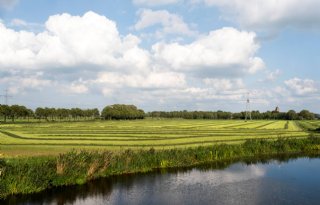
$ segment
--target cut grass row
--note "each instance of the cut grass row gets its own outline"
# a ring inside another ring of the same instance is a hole
[[[300,138],[307,137],[308,133],[302,130],[295,122],[281,121],[240,121],[222,120],[218,121],[208,120],[142,120],[138,121],[111,121],[56,123],[38,123],[20,124],[0,125],[0,152],[13,156],[16,154],[10,154],[10,150],[14,153],[21,152],[25,149],[27,153],[30,153],[30,146],[34,146],[34,153],[46,153],[41,147],[50,147],[48,154],[64,152],[73,149],[102,149],[143,148],[149,148],[154,147],[158,149],[163,149],[181,147],[193,147],[201,145],[206,145],[224,143],[240,143],[249,139],[268,139],[273,140],[279,138]]]
[[[211,135],[199,135],[201,136],[195,135],[188,136],[172,137],[160,137],[154,138],[156,137],[142,138],[133,138],[128,137],[124,138],[96,138],[92,137],[88,138],[71,137],[65,138],[60,137],[58,138],[55,137],[47,138],[23,137],[19,135],[4,131],[0,131],[3,134],[9,137],[24,140],[40,142],[43,141],[58,141],[61,143],[66,143],[70,141],[77,141],[81,140],[81,142],[87,142],[89,141],[102,143],[106,141],[115,142],[113,143],[122,142],[142,142],[140,143],[148,142],[152,144],[155,144],[160,141],[165,141],[169,144],[178,141],[192,141],[200,139],[204,141],[209,140],[226,140],[226,141],[235,139],[252,138],[268,138],[283,137],[302,136],[306,136],[306,133],[282,134],[274,134],[272,135],[267,133],[258,135],[251,135],[243,134],[239,135],[231,136],[227,134]]]

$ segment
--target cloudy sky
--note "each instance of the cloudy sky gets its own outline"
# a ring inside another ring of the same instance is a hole
[[[8,99],[10,104],[22,104],[32,108],[43,106],[62,107],[101,108],[109,104],[119,103],[134,104],[148,111],[155,110],[215,110],[240,111],[245,109],[245,93],[250,93],[252,109],[264,111],[273,109],[278,105],[283,112],[289,109],[301,110],[303,107],[319,113],[320,91],[320,0],[267,0],[101,0],[0,0],[0,94],[7,88],[12,97]],[[2,96],[0,103],[5,102]]]

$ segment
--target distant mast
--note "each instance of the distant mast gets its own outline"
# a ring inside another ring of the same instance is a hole
[[[249,118],[249,120],[252,120],[251,111],[250,104],[249,93],[247,93],[246,107],[245,120],[246,122]]]

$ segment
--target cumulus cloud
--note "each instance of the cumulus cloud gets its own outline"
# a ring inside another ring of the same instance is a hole
[[[299,0],[283,0],[279,1],[275,0],[245,0],[247,1],[239,0],[197,0],[196,2],[204,1],[206,5],[219,7],[223,14],[223,18],[238,22],[242,26],[246,28],[265,30],[266,29],[273,29],[278,30],[286,27],[307,28],[319,28],[320,12],[319,14],[320,1],[316,0],[304,0],[303,2]]]
[[[159,6],[163,5],[174,4],[179,2],[182,0],[133,0],[133,3],[137,5],[152,6]]]
[[[166,66],[178,71],[196,71],[201,73],[201,69],[205,75],[233,75],[237,76],[242,75],[245,73],[254,73],[264,68],[264,63],[262,59],[255,56],[256,53],[259,48],[259,44],[255,41],[255,33],[237,30],[233,28],[225,28],[213,31],[208,34],[189,44],[182,45],[178,43],[157,43],[152,47],[155,58]]]
[[[143,9],[138,13],[139,17],[139,18],[138,22],[133,26],[137,30],[142,30],[146,28],[158,25],[162,25],[162,28],[156,31],[156,36],[158,37],[162,37],[166,35],[167,34],[177,34],[189,36],[194,36],[198,33],[197,32],[193,30],[184,22],[182,17],[178,15],[174,14],[171,13],[166,10],[159,10],[155,11],[148,9]]]
[[[63,96],[71,93],[78,94],[99,94],[123,103],[133,101],[143,103],[150,99],[150,104],[167,103],[174,105],[178,102],[187,102],[192,108],[195,98],[201,102],[213,100],[233,100],[238,102],[244,96],[238,93],[246,91],[241,78],[248,73],[252,74],[264,68],[264,61],[256,55],[260,44],[255,40],[256,36],[253,32],[242,31],[232,28],[224,28],[212,31],[208,34],[204,34],[187,44],[160,42],[156,43],[149,49],[140,47],[140,38],[131,34],[120,34],[114,21],[93,12],[88,12],[81,16],[73,16],[69,14],[60,14],[49,17],[42,31],[36,32],[10,29],[4,23],[0,24],[0,74],[11,72],[15,79],[11,85],[8,81],[0,81],[0,85],[4,85],[13,89],[17,92],[30,89],[47,88],[52,91],[59,91]],[[157,22],[157,24],[172,27],[175,21],[179,22],[179,18],[167,12],[170,23]],[[155,24],[153,21],[138,25],[139,30]],[[26,22],[22,20],[14,23],[22,25]],[[182,18],[179,23],[183,24]]]
[[[72,16],[68,14],[62,14],[51,16],[45,24],[44,32],[36,33],[24,30],[18,31],[8,28],[0,22],[0,66],[3,71],[12,70],[40,70],[45,72],[62,71],[65,75],[71,70],[93,70],[98,67],[97,71],[115,73],[119,76],[124,73],[133,78],[132,82],[149,81],[144,84],[155,84],[155,88],[161,85],[168,86],[156,78],[161,78],[170,80],[175,79],[182,85],[185,72],[192,70],[199,73],[205,72],[222,73],[238,76],[245,73],[254,73],[264,67],[263,60],[255,55],[260,46],[255,40],[255,33],[237,30],[233,28],[225,28],[213,31],[189,44],[167,43],[163,42],[153,45],[151,51],[140,47],[140,39],[132,34],[120,35],[115,22],[105,17],[92,12],[88,12],[81,16]],[[138,28],[144,28],[141,23]],[[131,83],[135,85],[140,83]]]
[[[123,37],[118,32],[115,22],[108,19],[93,12],[88,12],[82,16],[72,16],[68,14],[55,15],[50,17],[45,25],[45,30],[37,34],[23,30],[18,32],[8,28],[4,25],[0,23],[0,51],[1,55],[0,60],[1,69],[19,68],[30,69],[57,68],[62,67],[74,67],[82,64],[101,66],[117,69],[125,69],[130,71],[130,69],[143,70],[148,67],[148,52],[138,47],[140,42],[139,38],[133,35],[129,34]]]
[[[293,78],[284,82],[288,89],[297,95],[306,95],[318,92],[319,91],[317,87],[316,83],[314,80],[308,79]]]

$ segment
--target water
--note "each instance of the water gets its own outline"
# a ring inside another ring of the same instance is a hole
[[[47,205],[56,204],[60,205],[69,204],[81,205],[128,204],[173,204],[177,205],[182,204],[243,204],[247,205],[252,204],[320,204],[320,158],[299,158],[287,160],[282,162],[276,160],[272,160],[249,163],[240,162],[232,164],[215,164],[188,169],[168,170],[158,170],[152,173],[121,176],[97,180],[81,186],[75,186],[60,188],[49,190],[39,194],[12,197],[0,204],[10,204]]]

